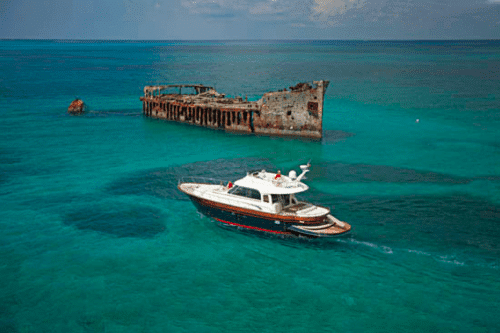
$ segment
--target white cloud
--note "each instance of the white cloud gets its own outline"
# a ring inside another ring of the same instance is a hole
[[[311,9],[312,12],[309,18],[314,21],[327,21],[331,17],[341,15],[352,9],[358,9],[364,7],[366,0],[314,0],[314,3]]]

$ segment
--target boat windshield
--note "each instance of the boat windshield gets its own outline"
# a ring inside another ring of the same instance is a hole
[[[237,195],[245,197],[254,199],[261,200],[261,195],[259,191],[254,189],[244,187],[240,186],[234,186],[227,192],[230,194]]]

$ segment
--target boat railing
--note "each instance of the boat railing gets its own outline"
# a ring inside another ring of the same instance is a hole
[[[213,185],[226,185],[230,181],[220,179],[204,177],[192,176],[186,176],[184,177],[179,178],[178,183],[179,185],[185,183],[208,184]]]

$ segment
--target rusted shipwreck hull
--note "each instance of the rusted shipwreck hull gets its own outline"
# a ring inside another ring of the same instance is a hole
[[[228,98],[224,94],[220,94],[212,87],[201,85],[170,85],[148,86],[144,87],[144,96],[139,99],[143,102],[143,114],[149,117],[185,123],[233,132],[250,133],[262,135],[301,137],[318,139],[322,139],[322,123],[324,95],[330,81],[315,81],[311,84],[307,83],[300,83],[293,87],[279,91],[265,93],[260,100],[251,102],[244,100],[240,97]],[[182,94],[182,88],[188,88],[194,92],[190,94]],[[178,89],[178,93],[171,93],[172,89]]]
[[[73,114],[80,114],[85,112],[87,108],[86,104],[81,100],[77,98],[72,102],[68,108],[68,113]]]

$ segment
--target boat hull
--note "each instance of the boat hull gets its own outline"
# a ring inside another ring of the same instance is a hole
[[[222,225],[243,228],[249,230],[285,236],[302,237],[312,238],[335,237],[346,233],[350,231],[350,226],[347,228],[340,228],[327,223],[323,223],[324,219],[317,223],[318,227],[312,227],[310,229],[305,225],[298,225],[296,221],[282,221],[278,216],[269,218],[268,213],[262,216],[258,216],[258,212],[251,214],[243,214],[238,210],[230,210],[229,206],[222,208],[220,204],[204,199],[189,195],[189,197],[197,209],[203,214],[214,219]]]
[[[207,216],[213,218],[220,223],[231,226],[240,227],[252,230],[272,233],[276,234],[291,235],[291,232],[286,230],[286,223],[278,220],[274,220],[241,214],[233,211],[221,209],[207,200],[201,199],[194,196],[189,197],[199,212]]]

